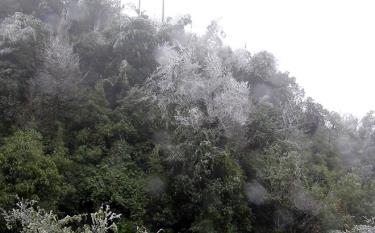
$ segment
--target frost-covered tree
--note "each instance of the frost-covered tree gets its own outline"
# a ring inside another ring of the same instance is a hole
[[[84,214],[71,216],[67,216],[61,219],[51,211],[47,211],[38,207],[33,206],[37,203],[33,201],[22,200],[17,203],[17,207],[9,211],[6,211],[2,214],[5,219],[8,229],[20,229],[20,232],[25,233],[96,233],[117,232],[117,225],[113,222],[121,216],[110,211],[109,206],[102,207],[96,212],[88,215]],[[77,224],[82,226],[77,229]],[[90,222],[86,224],[83,222]]]
[[[197,127],[206,119],[212,120],[217,119],[224,128],[231,132],[236,125],[244,126],[251,112],[250,94],[248,84],[245,82],[235,80],[232,76],[230,72],[223,69],[221,59],[214,53],[205,59],[203,65],[196,62],[196,55],[193,48],[187,48],[176,44],[175,48],[166,45],[159,48],[157,55],[157,60],[160,65],[157,72],[153,76],[152,82],[154,90],[158,102],[162,108],[166,109],[173,105],[176,111],[175,117],[178,122]]]
[[[61,101],[67,101],[77,96],[81,79],[79,68],[79,56],[73,52],[73,47],[61,38],[51,38],[43,52],[44,61],[39,71],[38,77],[34,83],[39,92],[48,96],[59,99]]]
[[[375,218],[368,218],[370,219],[365,219],[365,223],[360,225],[356,225],[350,229],[348,229],[344,231],[331,231],[331,233],[371,233],[375,232]]]

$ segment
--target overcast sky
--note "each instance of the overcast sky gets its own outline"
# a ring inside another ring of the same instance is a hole
[[[327,108],[342,113],[352,113],[360,118],[368,111],[375,108],[375,1],[371,0],[165,0],[166,10],[166,16],[172,17],[190,14],[193,20],[193,30],[199,33],[203,32],[210,21],[218,19],[226,34],[226,42],[234,48],[246,46],[253,53],[262,50],[266,50],[274,54],[282,71],[289,71],[291,75],[297,78],[297,82],[305,89],[306,93]],[[142,9],[151,17],[160,20],[162,0],[142,0]],[[138,0],[123,0],[123,1],[138,4]]]

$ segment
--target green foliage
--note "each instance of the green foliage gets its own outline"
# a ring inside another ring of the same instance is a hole
[[[119,0],[18,0],[12,1],[2,0],[0,7],[0,207],[9,210],[0,224],[0,232],[35,232],[35,226],[47,232],[106,232],[96,227],[105,222],[109,209],[101,209],[90,218],[79,213],[93,212],[103,204],[108,204],[123,217],[118,225],[118,232],[155,232],[159,231],[189,233],[200,232],[319,233],[335,229],[353,231],[372,230],[372,226],[363,219],[375,216],[374,130],[375,122],[374,112],[370,112],[361,120],[331,112],[304,95],[304,91],[288,73],[278,71],[275,56],[265,51],[253,54],[245,49],[233,50],[223,44],[224,33],[217,22],[212,22],[201,37],[184,29],[191,23],[190,15],[160,23],[150,20],[145,14],[134,18],[124,14]],[[37,200],[45,210],[54,210],[57,214],[34,208],[28,203],[19,204],[17,209],[9,212],[17,196]],[[17,227],[6,231],[4,220],[10,223],[22,223]],[[58,220],[65,215],[76,216]],[[76,218],[82,221],[72,223]]]
[[[42,138],[40,134],[33,130],[29,130],[27,131],[18,131],[11,136],[4,139],[4,143],[0,148],[0,179],[1,181],[0,202],[2,206],[8,206],[15,203],[14,202],[17,195],[24,198],[32,198],[41,201],[42,206],[48,206],[48,208],[53,208],[60,195],[62,179],[53,160],[50,156],[44,154],[43,149]]]
[[[144,215],[144,206],[146,202],[145,194],[143,190],[143,183],[141,175],[137,174],[132,174],[125,168],[103,167],[94,174],[90,174],[88,178],[84,180],[85,184],[85,190],[88,194],[93,206],[99,206],[103,203],[109,203],[113,208],[122,212],[126,217],[139,222],[143,219],[140,218]]]

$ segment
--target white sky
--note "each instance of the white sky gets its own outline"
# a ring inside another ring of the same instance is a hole
[[[193,30],[201,34],[211,21],[217,19],[227,35],[226,42],[234,48],[246,46],[253,53],[262,50],[266,50],[274,54],[282,71],[289,71],[291,75],[297,78],[297,82],[305,89],[306,93],[327,108],[342,113],[352,113],[359,117],[375,107],[375,1],[371,0],[165,0],[166,9],[166,15],[171,17],[190,14],[193,20]],[[153,18],[160,19],[162,0],[142,0],[142,9]],[[137,5],[139,0],[123,0]]]

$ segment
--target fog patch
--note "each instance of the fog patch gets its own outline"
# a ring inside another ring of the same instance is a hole
[[[88,9],[85,1],[83,1],[81,0],[77,2],[73,1],[69,2],[69,4],[67,8],[68,9],[67,14],[68,18],[69,18],[72,20],[80,20],[86,17],[88,13]]]
[[[175,145],[173,142],[172,135],[171,135],[166,131],[160,131],[153,134],[152,138],[153,142],[161,149],[163,150],[163,153],[165,157],[165,160],[171,162],[182,161],[184,158],[183,154],[183,150],[180,147],[180,145]]]
[[[172,66],[176,64],[174,63],[177,63],[179,59],[179,54],[172,48],[168,46],[163,46],[156,49],[155,49],[154,53],[155,59],[158,63],[159,65],[164,66]]]
[[[341,135],[337,140],[336,144],[341,154],[341,158],[343,163],[346,168],[351,168],[360,164],[361,160],[361,159],[358,155],[357,146],[354,140],[347,135]]]
[[[152,138],[155,143],[157,144],[164,145],[171,144],[171,140],[170,135],[167,131],[161,130],[163,131],[159,131],[153,134]]]
[[[296,208],[301,211],[307,212],[311,212],[313,215],[317,215],[319,212],[319,205],[316,201],[309,193],[305,191],[302,185],[297,185],[292,192],[291,200]]]
[[[268,197],[268,193],[266,189],[259,183],[257,181],[253,181],[251,182],[246,184],[245,189],[248,200],[252,203],[256,205],[260,205],[264,203],[267,199]]]
[[[271,98],[273,93],[273,92],[272,88],[265,84],[258,84],[254,86],[253,91],[253,96],[258,99],[269,98]]]
[[[374,172],[374,166],[370,164],[367,164],[356,167],[352,169],[353,173],[354,173],[359,176],[362,180],[368,181],[372,179]]]
[[[160,177],[156,176],[151,176],[147,181],[145,188],[146,192],[154,196],[159,196],[165,193],[165,184],[163,180]]]
[[[279,228],[284,228],[288,226],[290,224],[294,222],[293,214],[289,211],[285,209],[280,209],[275,212],[274,220],[275,226],[277,226]]]
[[[56,13],[48,13],[44,14],[41,18],[42,21],[47,24],[52,28],[52,31],[55,27],[56,28],[60,21],[60,16]]]

